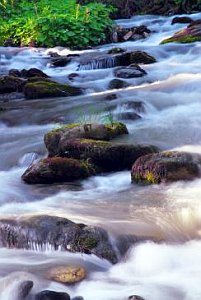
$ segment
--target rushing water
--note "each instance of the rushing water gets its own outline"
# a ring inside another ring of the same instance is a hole
[[[84,121],[100,121],[109,110],[115,115],[122,112],[129,111],[128,102],[141,101],[145,104],[140,120],[126,122],[130,132],[129,137],[122,137],[121,141],[132,143],[154,144],[162,149],[177,149],[201,153],[201,104],[200,100],[201,88],[200,56],[201,50],[201,43],[159,45],[160,41],[183,27],[183,25],[171,25],[171,17],[141,16],[128,20],[119,20],[122,26],[146,25],[154,32],[145,40],[118,44],[118,46],[131,50],[143,50],[156,57],[158,63],[142,66],[149,74],[142,78],[128,80],[131,86],[125,89],[114,91],[107,91],[108,84],[113,77],[113,68],[93,69],[102,66],[94,64],[91,68],[79,67],[76,62],[62,68],[51,68],[48,64],[48,50],[40,49],[10,49],[0,48],[0,74],[6,74],[11,67],[20,69],[34,67],[39,68],[60,82],[67,82],[67,75],[75,72],[79,74],[72,83],[86,89],[86,95],[77,97],[42,100],[16,100],[0,103],[3,110],[0,115],[0,217],[18,218],[23,215],[47,214],[62,216],[72,220],[105,227],[113,235],[124,233],[157,238],[166,242],[158,244],[147,242],[132,248],[123,261],[114,266],[93,256],[55,252],[47,245],[45,251],[36,251],[38,247],[33,247],[33,251],[0,249],[0,300],[14,300],[18,283],[26,278],[34,280],[34,292],[47,288],[60,291],[66,291],[73,295],[83,295],[85,300],[126,300],[131,294],[139,294],[147,300],[201,300],[200,278],[201,274],[201,244],[200,240],[201,230],[201,179],[190,182],[179,182],[166,185],[141,187],[130,183],[130,172],[122,172],[101,176],[97,176],[75,184],[64,184],[29,186],[21,182],[21,175],[29,164],[37,158],[45,156],[46,152],[43,142],[44,133],[58,126],[60,122]],[[49,267],[70,262],[85,266],[88,271],[88,279],[74,287],[69,288],[59,284],[45,280],[43,275]],[[85,57],[101,54],[117,44],[80,52]],[[104,97],[115,92],[118,98],[112,101],[106,101]],[[67,54],[71,53],[68,49],[54,48],[60,54]],[[191,16],[195,19],[201,18],[201,14]],[[107,66],[112,66],[115,61],[110,61]]]

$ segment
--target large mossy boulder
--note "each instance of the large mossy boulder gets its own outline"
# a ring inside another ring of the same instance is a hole
[[[190,43],[194,42],[201,41],[201,20],[196,20],[198,21],[191,22],[191,24],[189,25],[184,29],[180,31],[175,33],[173,36],[162,41],[161,44],[165,44],[173,42],[178,43]]]
[[[56,250],[60,249],[64,251],[85,253],[88,254],[93,254],[101,258],[108,260],[113,263],[117,263],[117,257],[116,252],[111,243],[107,232],[103,228],[94,226],[88,226],[84,224],[77,224],[65,218],[53,216],[41,215],[19,220],[4,219],[0,220],[0,246],[2,247],[22,249],[32,249],[36,247],[41,250],[45,249],[47,245]]]
[[[76,96],[82,94],[82,90],[80,88],[68,85],[65,85],[57,83],[52,81],[46,80],[39,80],[32,82],[27,82],[24,88],[24,93],[26,98],[29,99],[45,98],[56,97]]]
[[[26,82],[22,79],[12,76],[1,76],[0,79],[0,94],[16,92],[21,92],[25,83]]]
[[[96,166],[99,172],[108,172],[126,170],[131,168],[136,159],[143,155],[150,153],[157,152],[158,148],[150,145],[146,146],[142,145],[134,145],[114,143],[105,141],[85,139],[68,139],[58,144],[57,148],[54,146],[54,155],[59,155],[72,158],[79,159],[89,160],[92,164]]]
[[[193,155],[189,153],[173,151],[168,152],[161,152],[153,154],[149,154],[141,157],[134,162],[131,173],[132,181],[136,183],[151,184],[157,184],[161,183],[172,182],[180,180],[190,180],[200,177],[199,167],[201,160],[201,156]]]
[[[22,176],[23,181],[30,184],[47,184],[57,182],[69,182],[86,178],[90,176],[95,174],[95,170],[92,165],[85,161],[80,161],[73,159],[69,158],[57,157],[50,158],[46,158],[32,164],[25,172]]]
[[[47,133],[44,137],[44,141],[47,148],[50,156],[58,155],[65,147],[66,142],[70,139],[81,138],[99,140],[107,141],[124,134],[128,134],[127,127],[122,123],[119,122],[108,125],[100,124],[72,124],[63,126],[60,128],[51,131]]]

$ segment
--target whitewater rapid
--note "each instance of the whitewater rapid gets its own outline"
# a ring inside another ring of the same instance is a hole
[[[81,295],[88,300],[125,300],[131,295],[136,294],[142,296],[146,300],[201,300],[200,280],[201,274],[201,178],[187,183],[182,181],[166,185],[142,187],[131,183],[130,175],[128,171],[98,176],[77,183],[32,186],[26,185],[21,181],[21,176],[30,163],[47,154],[43,141],[44,134],[64,122],[76,122],[84,119],[99,122],[109,110],[115,115],[129,111],[127,103],[136,101],[143,102],[144,111],[140,113],[141,119],[134,121],[125,121],[130,134],[118,140],[128,143],[152,144],[164,149],[175,149],[201,153],[201,70],[201,44],[198,42],[190,44],[174,44],[160,45],[160,41],[186,26],[181,24],[171,25],[172,17],[140,16],[128,20],[118,20],[118,25],[127,26],[146,25],[154,32],[144,40],[106,45],[90,50],[75,52],[87,57],[100,54],[116,46],[131,50],[143,50],[156,57],[157,63],[142,66],[149,75],[142,78],[126,80],[132,85],[125,89],[108,91],[108,84],[114,77],[112,68],[77,71],[78,63],[74,62],[63,68],[51,68],[48,64],[48,52],[53,51],[61,55],[72,54],[70,50],[59,47],[52,49],[24,49],[0,48],[0,74],[7,74],[9,69],[19,69],[35,67],[39,68],[59,82],[68,82],[67,75],[76,72],[80,76],[72,83],[85,89],[86,95],[70,98],[45,99],[0,102],[0,106],[4,109],[0,114],[0,218],[16,218],[41,214],[47,214],[65,217],[77,222],[102,226],[110,232],[111,238],[120,233],[132,234],[151,237],[161,243],[147,242],[133,247],[122,261],[114,266],[93,256],[55,252],[46,245],[43,252],[37,250],[37,244],[32,251],[0,249],[0,300],[12,300],[19,278],[33,278],[35,285],[33,292],[48,289],[69,292],[72,296]],[[88,269],[88,276],[86,280],[74,287],[67,287],[44,279],[43,274],[49,267],[65,263],[81,264]],[[105,101],[105,97],[113,93],[117,94],[117,100]],[[201,18],[201,14],[191,15],[194,20]],[[26,273],[12,273],[22,271]]]

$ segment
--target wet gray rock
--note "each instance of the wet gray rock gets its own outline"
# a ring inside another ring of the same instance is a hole
[[[70,298],[69,294],[61,292],[57,292],[48,290],[45,290],[35,295],[35,300],[70,300]]]
[[[0,247],[23,249],[31,249],[35,246],[42,250],[46,247],[44,246],[48,244],[57,251],[60,247],[63,251],[78,252],[97,255],[98,257],[106,259],[113,263],[117,263],[117,257],[114,249],[109,240],[109,237],[107,233],[103,228],[92,226],[88,226],[84,224],[77,224],[68,219],[52,216],[41,215],[41,216],[32,217],[22,220],[11,220],[9,219],[0,221]]]
[[[133,66],[118,68],[114,71],[114,75],[117,77],[127,79],[132,78],[136,78],[145,76],[147,74],[145,70],[144,70],[140,67],[137,65],[133,65]]]
[[[58,56],[60,57],[56,57],[51,60],[50,65],[52,67],[65,67],[67,65],[71,62],[71,58],[70,57],[62,56]]]

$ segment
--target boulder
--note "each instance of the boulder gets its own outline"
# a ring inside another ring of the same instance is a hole
[[[155,184],[170,182],[181,180],[191,180],[199,177],[199,165],[201,161],[201,157],[189,153],[173,151],[165,152],[161,152],[153,154],[149,154],[141,157],[134,162],[131,173],[132,181],[136,183]]]
[[[116,79],[112,79],[109,84],[108,87],[108,89],[120,89],[128,87],[129,85],[127,82],[120,79],[114,78]]]
[[[126,41],[135,39],[138,35],[138,38],[136,39],[143,39],[147,37],[151,32],[151,30],[150,30],[144,25],[136,26],[138,27],[126,28],[118,25],[114,27],[113,26],[112,41],[115,42],[124,42]]]
[[[58,292],[47,290],[43,290],[45,291],[42,291],[37,294],[36,294],[34,299],[37,300],[70,300],[70,298],[69,294],[62,292]]]
[[[143,51],[134,51],[130,53],[130,64],[148,64],[155,63],[156,61],[156,59],[154,57]]]
[[[53,157],[51,158],[46,158],[32,164],[29,167],[22,176],[23,181],[29,184],[48,184],[56,182],[71,182],[77,180],[83,179],[95,174],[95,170],[92,165],[85,161],[78,161],[78,160],[60,157]]]
[[[193,21],[194,20],[189,17],[185,16],[181,17],[174,17],[172,20],[171,24],[173,25],[179,23],[184,24],[188,23],[192,23]]]
[[[0,94],[16,92],[21,92],[25,83],[25,81],[19,78],[12,76],[1,76],[0,79]]]
[[[27,70],[25,69],[24,69],[20,71],[17,69],[13,69],[9,70],[9,75],[12,76],[26,78],[26,79],[28,78],[37,77],[44,78],[48,78],[49,76],[47,75],[39,69],[35,68],[32,68]]]
[[[201,41],[201,20],[196,20],[198,21],[194,21],[184,29],[175,33],[173,36],[162,41],[161,44],[164,44],[172,42],[179,43],[190,43],[198,41]]]
[[[81,138],[107,141],[124,134],[128,134],[127,127],[122,123],[118,122],[110,125],[98,124],[73,124],[65,125],[60,128],[51,131],[44,135],[44,140],[45,144],[50,156],[54,156],[58,154],[61,150],[65,148],[65,143],[70,139]]]
[[[49,270],[47,274],[47,278],[58,282],[68,284],[73,284],[82,281],[86,276],[86,271],[83,267],[75,266],[69,266],[63,267],[65,266],[59,266],[61,267],[56,267]]]
[[[131,168],[136,159],[143,155],[150,153],[157,152],[158,148],[148,145],[149,146],[113,143],[105,141],[85,139],[66,139],[59,142],[56,147],[56,142],[53,148],[49,149],[51,151],[49,155],[57,155],[59,152],[61,156],[71,157],[71,158],[88,160],[97,167],[97,172],[106,172],[126,170]]]
[[[60,249],[64,251],[85,253],[88,254],[93,254],[101,258],[108,260],[113,263],[117,263],[117,257],[109,238],[108,233],[103,228],[92,226],[88,226],[84,224],[77,224],[67,219],[54,216],[41,215],[19,220],[3,219],[0,222],[0,246],[2,247],[22,249],[33,249],[34,244],[39,249],[43,250],[43,248],[47,244],[56,250]]]
[[[147,74],[146,71],[141,68],[137,65],[134,65],[131,67],[132,66],[128,67],[121,67],[114,70],[114,75],[117,77],[127,79],[131,78],[135,78],[142,77]]]
[[[31,82],[29,82],[25,85],[24,90],[25,97],[28,99],[46,98],[53,97],[57,97],[76,96],[82,94],[82,90],[80,88],[68,85],[59,84],[59,83],[42,80],[41,81]]]
[[[71,58],[70,57],[62,56],[58,56],[60,57],[56,57],[51,60],[50,65],[52,67],[64,67],[71,62]]]
[[[73,297],[72,300],[83,300],[85,299],[81,296],[75,296],[77,297]]]

